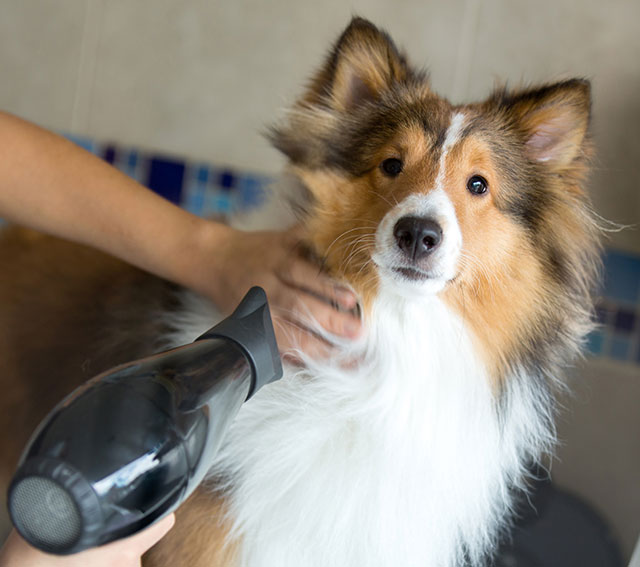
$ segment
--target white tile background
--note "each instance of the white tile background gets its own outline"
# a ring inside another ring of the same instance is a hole
[[[458,102],[485,97],[499,79],[513,84],[579,76],[592,78],[594,90],[594,133],[599,152],[591,185],[597,210],[607,218],[624,224],[640,223],[640,2],[636,0],[335,0],[309,1],[281,0],[0,0],[0,107],[52,129],[123,143],[270,173],[277,172],[283,161],[258,134],[291,102],[353,13],[361,15],[388,29],[416,63],[430,68],[434,89]],[[570,411],[562,431],[567,443],[554,470],[561,481],[595,502],[611,522],[629,554],[640,527],[640,422],[637,368],[614,369],[590,365],[581,370],[586,395],[569,402]],[[640,229],[613,234],[612,245],[640,253]]]
[[[640,124],[640,34],[636,33],[640,4],[637,0],[403,0],[341,0],[305,1],[283,0],[181,0],[1,0],[0,5],[0,107],[55,129],[273,173],[281,167],[281,158],[258,134],[294,97],[352,14],[362,14],[390,31],[417,64],[429,67],[435,89],[458,102],[485,97],[498,80],[535,82],[578,75],[592,78],[594,86],[594,131],[599,151],[592,183],[596,207],[606,218],[627,224],[640,223],[640,137],[635,133]],[[613,245],[640,253],[640,230],[628,230],[613,236]]]

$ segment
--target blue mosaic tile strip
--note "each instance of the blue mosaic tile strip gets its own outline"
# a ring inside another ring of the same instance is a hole
[[[625,302],[631,305],[637,305],[640,300],[640,262],[638,257],[611,249],[605,252],[604,260],[605,278],[603,295],[621,302]]]
[[[146,185],[154,191],[172,202],[179,205],[182,203],[182,198],[183,180],[186,167],[184,162],[155,157],[152,157],[149,162],[148,177]]]
[[[99,153],[97,148],[98,144],[91,139],[71,134],[66,134],[67,139],[68,139],[81,147],[86,150],[93,153]]]
[[[101,144],[93,140],[69,135],[66,137],[89,151],[101,157],[144,185],[150,187],[173,202],[198,215],[224,217],[259,206],[264,202],[267,185],[272,181],[271,177],[206,163],[188,161],[131,148],[110,144]],[[607,358],[623,363],[640,365],[640,256],[609,249],[605,252],[604,265],[605,276],[602,293],[596,309],[599,326],[588,338],[588,351],[592,356]]]
[[[612,249],[607,249],[603,258],[604,270],[604,281],[600,299],[596,308],[597,321],[600,327],[589,337],[588,350],[592,355],[604,357],[623,363],[640,364],[640,256],[635,255]]]
[[[152,189],[172,202],[181,206],[193,213],[204,216],[213,215],[224,217],[260,206],[264,201],[268,184],[272,182],[272,178],[266,175],[244,171],[235,170],[227,166],[221,167],[212,164],[190,161],[109,143],[100,143],[90,139],[72,135],[65,135],[68,139],[95,154],[144,185]]]

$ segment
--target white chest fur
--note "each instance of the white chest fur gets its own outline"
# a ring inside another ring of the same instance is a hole
[[[473,562],[487,550],[509,506],[509,486],[517,481],[524,458],[537,454],[548,437],[543,401],[524,377],[515,377],[498,404],[462,321],[435,296],[410,301],[382,292],[373,310],[366,338],[343,356],[360,358],[358,366],[345,366],[338,360],[312,364],[303,370],[288,370],[284,379],[267,387],[243,407],[212,472],[229,480],[230,515],[241,543],[243,567],[391,566],[450,567],[460,565],[466,554]],[[182,321],[183,328],[195,325],[196,321]]]

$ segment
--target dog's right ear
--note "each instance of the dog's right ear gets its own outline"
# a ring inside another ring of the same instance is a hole
[[[385,90],[390,88],[394,83],[403,82],[412,74],[405,57],[398,49],[389,35],[365,19],[356,17],[351,22],[336,43],[324,65],[314,78],[301,102],[303,105],[320,106],[340,111],[352,110],[365,102],[377,99]]]
[[[324,168],[335,164],[336,140],[343,129],[345,115],[352,114],[368,103],[374,102],[394,86],[418,77],[427,89],[423,74],[413,71],[390,37],[371,23],[361,18],[354,18],[335,44],[324,64],[313,78],[306,91],[293,107],[284,121],[270,128],[267,135],[272,144],[289,158],[290,163],[310,169]]]

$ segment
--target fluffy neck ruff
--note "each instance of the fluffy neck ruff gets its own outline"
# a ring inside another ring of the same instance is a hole
[[[464,322],[436,297],[407,300],[382,289],[367,321],[368,336],[345,352],[342,361],[308,362],[306,369],[288,370],[284,379],[265,388],[242,409],[211,474],[225,481],[234,538],[241,540],[241,565],[253,567],[370,566],[406,566],[451,567],[477,563],[491,549],[509,511],[511,489],[522,479],[524,465],[552,441],[549,415],[550,397],[522,373],[509,377],[499,395],[491,389],[489,375],[475,351]],[[355,357],[361,361],[355,366],[345,363]]]

